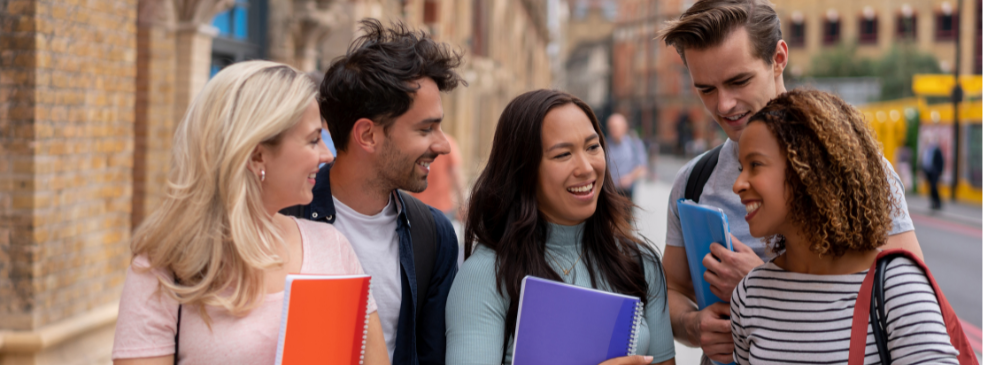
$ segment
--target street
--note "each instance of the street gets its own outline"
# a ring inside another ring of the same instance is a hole
[[[933,214],[928,208],[928,201],[924,197],[909,195],[906,199],[920,245],[925,257],[925,261],[946,297],[963,323],[963,327],[980,358],[980,329],[983,324],[983,254],[983,220],[981,207],[960,203],[947,203],[941,212]],[[640,207],[636,214],[636,222],[639,232],[658,247],[660,251],[664,249],[666,218],[669,195],[673,178],[687,160],[672,156],[662,156],[656,161],[655,176],[637,185],[634,202]],[[698,364],[700,353],[698,349],[688,348],[677,343],[677,364]]]

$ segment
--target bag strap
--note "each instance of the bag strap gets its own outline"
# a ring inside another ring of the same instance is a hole
[[[413,249],[417,288],[417,297],[416,314],[418,319],[426,300],[436,259],[436,246],[437,235],[434,218],[428,206],[414,197],[400,192],[408,220],[410,224],[411,242]]]
[[[957,360],[962,365],[979,365],[968,339],[962,328],[957,316],[943,293],[939,288],[935,279],[922,260],[910,252],[902,249],[891,249],[880,252],[867,274],[860,288],[854,309],[849,350],[849,365],[862,365],[864,360],[866,343],[866,327],[869,320],[874,283],[874,275],[877,270],[879,261],[886,257],[904,256],[916,264],[924,273],[936,295],[945,325],[952,345],[959,353]],[[886,264],[880,269],[885,272]]]
[[[694,166],[689,175],[684,193],[685,198],[698,203],[704,187],[709,179],[719,159],[719,155],[723,145],[720,145],[701,156]]]
[[[181,317],[183,305],[179,303],[177,314],[176,329],[174,337],[175,347],[173,359],[173,364],[178,365],[179,345],[179,337],[180,333]],[[174,283],[179,285],[179,281],[176,274],[172,272],[174,279]]]
[[[870,311],[870,323],[881,363],[881,365],[889,365],[893,362],[887,344],[888,340],[885,307],[885,297],[884,293],[886,268],[889,262],[897,256],[890,255],[875,261],[876,269],[874,276],[873,285],[871,293],[872,297]]]

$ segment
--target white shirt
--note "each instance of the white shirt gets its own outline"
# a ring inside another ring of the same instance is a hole
[[[359,213],[332,196],[337,216],[334,225],[350,242],[365,272],[372,277],[371,284],[371,293],[375,300],[390,360],[392,360],[396,342],[396,334],[401,303],[401,282],[399,256],[399,239],[396,233],[398,210],[391,194],[390,200],[380,213],[370,216]]]

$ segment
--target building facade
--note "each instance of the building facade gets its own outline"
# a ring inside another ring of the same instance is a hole
[[[250,59],[272,59],[314,74],[326,68],[332,58],[344,53],[348,43],[358,34],[357,20],[366,17],[400,21],[429,31],[437,40],[450,43],[467,57],[460,72],[470,84],[444,96],[445,120],[441,127],[460,141],[467,174],[474,176],[485,162],[498,116],[508,101],[524,91],[551,86],[555,56],[547,53],[550,36],[549,10],[558,0],[227,0],[0,0],[0,364],[109,364],[119,295],[130,259],[129,241],[132,230],[160,203],[169,169],[173,132],[192,100],[211,76],[229,64]]]

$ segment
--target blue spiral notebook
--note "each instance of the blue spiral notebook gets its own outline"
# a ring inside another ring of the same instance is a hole
[[[612,358],[634,355],[637,344],[636,332],[641,322],[644,312],[643,303],[636,297],[576,286],[526,275],[523,280],[520,297],[513,355],[513,365],[540,365],[557,364],[572,365],[583,364],[595,365]]]
[[[676,203],[683,235],[687,261],[689,268],[698,306],[701,310],[708,306],[718,302],[727,302],[730,298],[722,299],[711,292],[709,283],[704,280],[704,275],[706,268],[702,263],[705,256],[710,253],[710,245],[715,242],[719,243],[733,251],[727,217],[722,209],[710,206],[697,204],[691,200],[679,199]]]

